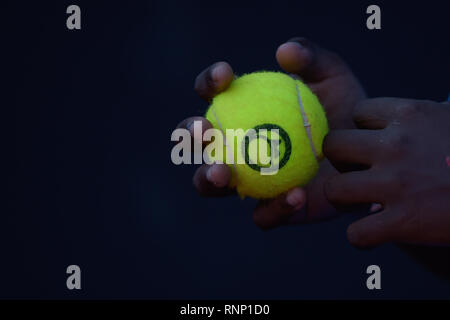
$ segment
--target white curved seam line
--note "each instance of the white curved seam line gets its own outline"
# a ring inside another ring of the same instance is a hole
[[[296,83],[296,88],[298,100],[298,102],[303,120],[303,124],[305,128],[310,145],[313,153],[317,161],[319,161],[316,149],[315,150],[314,144],[312,138],[311,129],[311,125],[308,120],[303,104],[302,104],[300,92],[298,85]]]

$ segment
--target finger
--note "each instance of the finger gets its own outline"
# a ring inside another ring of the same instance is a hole
[[[330,178],[325,182],[324,187],[325,195],[329,202],[336,206],[373,203],[379,203],[384,204],[384,200],[386,196],[385,192],[388,188],[390,184],[390,179],[386,179],[383,175],[375,173],[371,170],[367,170],[363,171],[355,171],[336,175]]]
[[[203,135],[206,130],[213,128],[212,124],[205,118],[198,116],[194,116],[196,117],[191,117],[183,120],[177,125],[177,129],[184,129],[188,130],[193,140],[197,143],[207,144],[211,141],[203,141]]]
[[[207,197],[216,197],[230,195],[236,192],[228,187],[231,177],[231,170],[227,165],[223,164],[218,164],[208,165],[204,164],[198,168],[194,175],[193,179],[193,183],[196,189],[200,195]]]
[[[352,245],[359,248],[369,248],[377,246],[387,242],[394,241],[397,227],[396,218],[394,213],[385,211],[369,215],[351,224],[347,230],[347,238]]]
[[[412,115],[416,114],[419,110],[420,106],[420,102],[411,100],[396,98],[376,98],[364,100],[358,104],[355,108],[353,116],[353,120],[358,128],[367,129],[381,129],[385,128],[394,121],[398,121]]]
[[[289,40],[278,48],[276,54],[276,58],[281,67],[287,72],[298,75],[306,82],[318,82],[345,72],[350,72],[344,61],[337,55],[322,48],[305,38],[297,37]]]
[[[379,131],[371,130],[359,130],[353,129],[351,130],[331,130],[324,139],[323,146],[323,150],[324,154],[334,166],[346,163],[372,165],[379,151],[379,143],[381,134]]]
[[[260,228],[264,230],[270,229],[287,223],[292,216],[306,204],[306,193],[304,189],[300,188],[293,188],[288,192],[279,196],[274,199],[260,201],[254,211],[253,218],[256,225]]]
[[[224,91],[231,83],[234,77],[232,68],[228,63],[224,62],[218,62],[203,70],[197,77],[195,81],[195,90],[199,96],[203,99],[207,101],[211,101],[213,97],[219,93]]]

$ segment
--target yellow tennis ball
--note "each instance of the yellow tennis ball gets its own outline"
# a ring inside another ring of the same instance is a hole
[[[206,118],[222,133],[225,146],[222,150],[209,150],[209,159],[226,163],[232,168],[232,178],[229,186],[235,188],[241,197],[248,196],[256,198],[272,198],[296,186],[305,186],[316,174],[319,167],[319,161],[323,158],[322,147],[323,140],[328,131],[326,115],[318,99],[305,84],[283,73],[262,71],[244,75],[234,80],[229,88],[215,97],[207,111]],[[228,129],[242,129],[241,134],[227,140]]]

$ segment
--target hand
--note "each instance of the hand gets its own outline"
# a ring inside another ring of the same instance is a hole
[[[276,53],[276,57],[281,67],[287,72],[300,77],[319,98],[327,112],[330,129],[353,127],[351,116],[353,106],[359,101],[365,98],[365,94],[361,86],[348,67],[337,55],[319,47],[303,38],[294,38],[279,47]],[[280,225],[294,223],[303,223],[332,217],[337,213],[327,201],[323,193],[323,184],[326,178],[338,172],[327,161],[323,160],[317,176],[306,188],[294,188],[288,192],[274,199],[260,201],[254,211],[254,220],[257,225],[264,229],[272,228]],[[203,165],[196,171],[193,180],[194,184],[199,193],[204,196],[221,196],[233,194],[235,190],[230,190],[227,186],[231,176],[231,172],[228,166],[223,164]],[[226,62],[219,62],[204,70],[197,78],[195,82],[195,90],[205,100],[210,102],[215,95],[227,89],[234,77],[232,69]],[[202,127],[205,131],[213,126],[203,117],[192,117],[181,122],[177,127],[189,129],[193,137],[193,130],[191,126],[194,120],[202,121]]]
[[[364,130],[334,130],[326,137],[324,143],[324,153],[337,168],[347,164],[362,164],[370,169],[339,174],[329,179],[325,185],[325,193],[330,202],[340,205],[363,203],[378,203],[382,205],[382,211],[370,215],[350,225],[347,231],[349,242],[358,247],[372,247],[388,242],[423,244],[450,244],[450,103],[389,98],[379,98],[364,101],[356,107],[353,119],[357,127]]]

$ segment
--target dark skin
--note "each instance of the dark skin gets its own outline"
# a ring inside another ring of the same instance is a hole
[[[301,78],[319,98],[327,113],[330,129],[354,128],[351,118],[352,109],[354,105],[365,98],[364,90],[347,65],[338,55],[322,48],[304,38],[294,38],[279,47],[276,53],[276,58],[282,69],[288,73]],[[305,188],[294,188],[274,199],[259,201],[254,211],[253,216],[255,224],[265,230],[288,224],[305,223],[327,219],[337,215],[337,211],[333,207],[326,199],[323,190],[326,179],[338,173],[327,160],[322,160],[318,176]],[[235,194],[234,190],[227,188],[231,175],[230,167],[222,164],[200,166],[193,177],[193,183],[200,195],[207,197],[217,197]],[[195,90],[205,101],[210,102],[215,95],[227,89],[234,77],[233,70],[227,62],[219,62],[209,67],[199,74],[195,82]],[[204,131],[212,127],[208,120],[202,117],[192,117],[182,121],[177,127],[190,129],[193,137],[191,125],[194,120],[202,121],[202,126]]]
[[[283,70],[301,78],[319,98],[326,111],[331,131],[324,141],[324,152],[328,159],[322,162],[317,177],[305,188],[294,188],[274,199],[260,201],[254,211],[254,221],[261,229],[269,229],[283,225],[318,221],[336,216],[338,211],[334,209],[363,204],[378,204],[371,207],[378,211],[350,225],[347,232],[350,243],[361,248],[369,248],[387,242],[399,242],[421,244],[450,244],[450,150],[450,106],[446,103],[386,98],[367,100],[363,89],[346,64],[335,54],[319,47],[304,38],[293,38],[278,48],[276,57]],[[202,196],[215,197],[236,194],[227,187],[231,174],[229,167],[222,164],[202,165],[193,176],[194,186]],[[231,67],[226,62],[219,62],[204,70],[196,79],[195,88],[200,97],[209,102],[217,94],[227,89],[234,77]],[[178,127],[193,130],[190,126],[195,119],[203,122],[203,130],[213,127],[204,117],[192,117],[181,122]]]
[[[351,205],[361,203],[380,203],[383,209],[350,225],[347,231],[349,241],[355,246],[365,248],[372,247],[388,242],[424,244],[450,245],[450,103],[390,98],[379,98],[366,100],[358,104],[353,115],[353,119],[358,129],[337,130],[331,131],[324,141],[324,154],[337,168],[360,163],[369,169],[343,173],[330,178],[325,182],[325,193],[329,201],[337,205]]]

